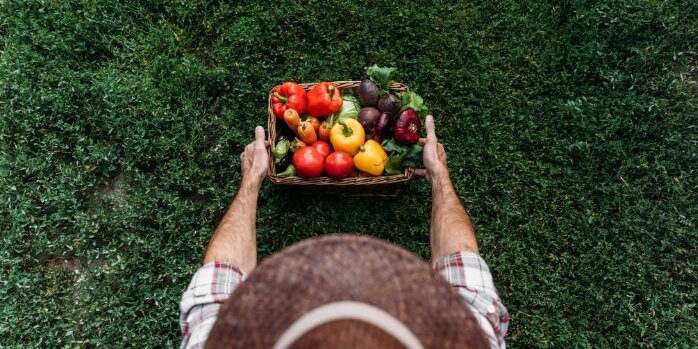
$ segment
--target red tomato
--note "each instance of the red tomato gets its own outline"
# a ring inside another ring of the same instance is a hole
[[[324,141],[319,140],[317,141],[312,143],[311,147],[315,148],[323,157],[324,158],[326,158],[332,151],[328,143]]]
[[[298,175],[307,178],[318,177],[322,175],[324,164],[324,158],[315,148],[308,146],[297,150],[292,157],[292,162]]]
[[[353,158],[349,153],[341,151],[337,151],[330,154],[325,160],[325,171],[328,176],[332,178],[338,179],[343,178],[351,174],[354,168],[353,163]]]

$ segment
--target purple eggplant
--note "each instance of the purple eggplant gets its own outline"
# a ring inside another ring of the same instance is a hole
[[[383,139],[388,130],[390,125],[391,119],[390,115],[384,111],[380,116],[371,134],[370,138],[380,143]]]
[[[358,120],[364,128],[365,133],[368,134],[372,132],[375,126],[377,121],[381,114],[379,110],[375,108],[371,107],[363,107],[359,112]]]

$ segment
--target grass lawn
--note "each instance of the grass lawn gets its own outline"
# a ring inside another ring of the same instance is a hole
[[[698,93],[690,70],[698,65],[698,2],[692,0],[514,1],[394,1],[212,1],[58,1],[0,0],[0,347],[175,347],[179,344],[178,301],[193,272],[199,267],[206,243],[232,197],[240,178],[238,154],[253,135],[253,127],[266,121],[266,92],[281,81],[353,80],[375,63],[398,67],[396,78],[421,94],[437,118],[437,133],[447,148],[453,180],[474,221],[485,260],[489,262],[512,322],[508,338],[510,348],[690,348],[698,341]],[[258,218],[258,242],[261,258],[305,238],[335,232],[368,234],[395,242],[422,256],[428,257],[429,186],[416,179],[396,198],[299,197],[266,183],[262,189]]]

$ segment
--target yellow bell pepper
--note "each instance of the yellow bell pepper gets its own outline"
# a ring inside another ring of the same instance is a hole
[[[330,141],[335,151],[343,151],[348,153],[353,156],[359,152],[359,147],[363,145],[365,140],[365,133],[362,125],[357,120],[348,118],[340,118],[339,122],[333,126],[330,132]]]
[[[367,140],[364,145],[360,147],[360,151],[353,157],[354,166],[358,169],[374,176],[379,176],[383,173],[386,162],[388,158],[387,154],[380,144],[373,140]]]

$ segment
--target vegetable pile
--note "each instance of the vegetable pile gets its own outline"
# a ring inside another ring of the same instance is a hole
[[[279,135],[272,150],[277,175],[310,178],[325,176],[336,179],[355,177],[394,175],[402,173],[406,167],[420,167],[422,160],[422,148],[418,142],[420,136],[421,120],[429,112],[422,98],[414,92],[409,90],[398,94],[388,88],[396,68],[386,68],[375,65],[367,69],[367,76],[357,88],[340,89],[332,82],[321,82],[306,92],[298,83],[286,82],[276,87],[272,93],[272,111],[278,120],[277,127]]]

